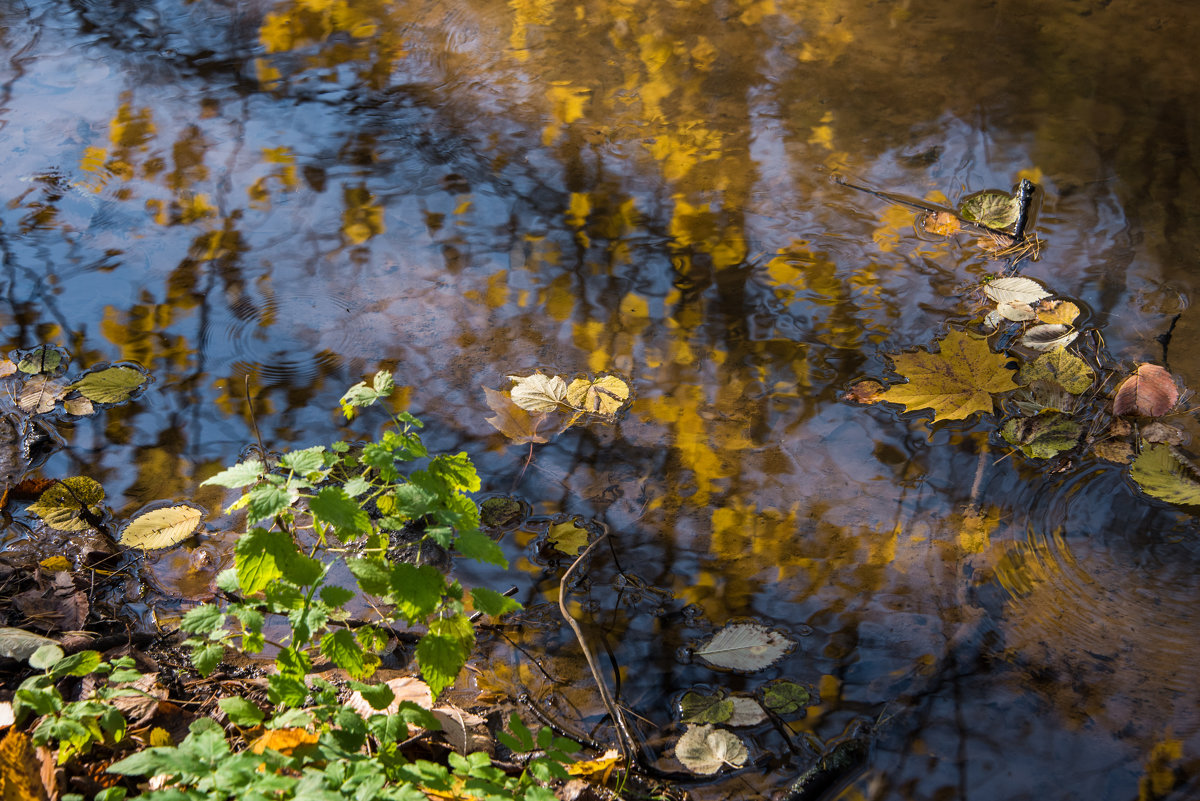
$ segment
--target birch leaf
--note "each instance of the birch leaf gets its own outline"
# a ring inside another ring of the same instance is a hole
[[[44,373],[52,373],[64,366],[66,362],[65,351],[51,345],[41,345],[23,354],[18,364],[18,368],[21,372],[33,375]]]
[[[998,278],[985,284],[983,288],[985,294],[988,298],[997,303],[1015,301],[1031,304],[1051,295],[1036,281],[1023,277]]]
[[[1114,397],[1113,412],[1117,416],[1131,414],[1153,417],[1162,416],[1173,408],[1179,397],[1179,390],[1171,374],[1161,366],[1145,363],[1138,366],[1134,373],[1119,384]]]
[[[734,712],[734,705],[732,700],[725,697],[723,691],[709,695],[694,691],[687,691],[681,698],[679,702],[681,720],[685,723],[725,723],[731,718]]]
[[[566,400],[574,408],[591,413],[614,417],[629,398],[630,392],[628,385],[618,377],[611,375],[603,375],[593,380],[583,379],[575,379],[567,389]]]
[[[740,739],[731,732],[708,725],[689,726],[675,745],[675,757],[685,768],[694,773],[705,775],[716,774],[723,766],[738,767],[744,765],[748,757],[747,749]]]
[[[568,555],[574,556],[578,554],[580,550],[588,545],[590,534],[587,528],[580,526],[576,520],[571,520],[553,525],[549,528],[548,540],[557,550]]]
[[[156,550],[174,546],[190,537],[198,527],[205,513],[203,509],[187,504],[180,504],[171,506],[150,509],[139,512],[121,530],[118,539],[122,545],[147,550]]]
[[[975,338],[963,332],[951,330],[941,342],[939,353],[919,352],[891,355],[896,372],[908,379],[907,383],[893,386],[880,396],[881,400],[902,404],[910,411],[926,408],[934,410],[934,420],[964,419],[976,412],[992,412],[994,403],[991,395],[1017,388],[1012,372],[1006,369],[1006,356],[991,351],[985,339]]]
[[[795,643],[780,632],[757,623],[743,622],[728,624],[695,650],[696,654],[713,666],[718,668],[746,672],[758,671],[769,667],[793,649]]]
[[[555,411],[567,398],[567,387],[565,381],[559,376],[545,376],[539,372],[527,377],[507,376],[514,384],[510,391],[511,398],[517,406],[529,412],[540,413]]]

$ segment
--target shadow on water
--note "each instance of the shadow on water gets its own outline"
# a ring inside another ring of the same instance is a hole
[[[67,443],[42,466],[44,476],[89,475],[102,483],[117,518],[157,499],[194,498],[215,511],[230,499],[197,486],[252,442],[251,416],[275,449],[329,441],[341,431],[333,410],[344,387],[383,365],[401,377],[401,402],[429,423],[431,448],[469,451],[491,493],[516,491],[542,523],[576,515],[612,533],[613,550],[594,556],[576,595],[621,670],[621,699],[661,730],[676,726],[670,700],[694,684],[744,692],[780,676],[820,687],[822,700],[798,726],[829,741],[860,720],[882,721],[867,766],[844,798],[1185,799],[1197,780],[1194,644],[1197,538],[1192,516],[1141,497],[1120,470],[1082,457],[1047,466],[1005,454],[989,421],[944,424],[839,400],[851,380],[888,373],[887,353],[922,346],[981,313],[972,291],[995,266],[964,241],[917,236],[912,213],[832,184],[833,174],[953,207],[966,194],[1031,178],[1044,189],[1037,231],[1046,247],[1023,271],[1084,305],[1112,355],[1128,364],[1160,358],[1156,337],[1180,311],[1170,367],[1200,386],[1190,302],[1198,232],[1196,13],[1176,3],[875,4],[740,0],[721,3],[353,2],[158,0],[149,3],[22,0],[0,7],[0,135],[8,167],[0,178],[0,331],[11,349],[52,342],[70,350],[79,366],[131,359],[154,373],[154,389],[127,406],[56,426]],[[565,376],[612,371],[630,378],[636,400],[617,425],[575,429],[528,453],[492,430],[483,392],[536,369]],[[549,687],[498,642],[491,663],[501,690],[527,686],[598,726],[602,711],[569,635],[547,609],[563,567],[533,524],[505,539],[513,570],[462,578],[516,584],[564,685]],[[679,654],[730,619],[760,619],[794,636],[800,646],[764,676],[717,674]],[[238,523],[213,512],[202,545],[152,557],[167,595],[201,596]],[[773,730],[745,733],[766,767],[699,790],[716,797],[764,795],[798,769]],[[42,547],[10,529],[8,553]],[[135,601],[177,611],[185,601],[153,595]]]

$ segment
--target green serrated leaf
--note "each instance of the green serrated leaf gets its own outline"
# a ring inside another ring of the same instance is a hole
[[[258,460],[250,460],[226,469],[202,482],[200,486],[215,485],[230,488],[240,488],[257,483],[264,472],[264,464]]]
[[[319,520],[331,526],[338,531],[353,534],[370,532],[371,526],[370,519],[367,512],[340,487],[324,487],[309,502],[310,511]]]
[[[180,623],[180,628],[187,633],[207,635],[219,630],[224,624],[225,618],[225,613],[213,604],[203,604],[188,611]]]
[[[346,629],[337,629],[326,634],[322,639],[320,645],[320,652],[338,667],[344,670],[354,679],[361,679],[370,675],[373,671],[373,665],[364,657],[371,656],[365,653],[352,632]]]
[[[388,599],[395,604],[398,612],[410,623],[417,623],[422,621],[437,608],[447,587],[445,577],[441,571],[430,565],[416,565],[404,562],[393,564],[390,570]]]
[[[337,585],[328,585],[321,588],[319,592],[319,596],[324,603],[328,605],[331,609],[337,609],[357,597],[357,594],[351,590]]]
[[[235,566],[241,591],[247,595],[252,595],[264,589],[284,576],[284,566],[300,555],[291,537],[284,532],[256,527],[240,537],[235,546]]]
[[[474,630],[464,616],[454,618],[435,620],[430,624],[428,633],[418,642],[416,654],[422,677],[430,687],[435,699],[443,689],[454,683],[474,646]]]
[[[431,460],[429,466],[429,471],[443,480],[451,491],[462,492],[477,492],[481,487],[481,481],[469,456],[464,452],[452,455],[440,455]]]
[[[245,496],[245,507],[247,511],[247,522],[252,524],[265,519],[270,519],[283,512],[289,507],[292,499],[291,495],[281,487],[268,484],[256,487]]]
[[[203,640],[189,640],[183,644],[192,646],[192,660],[193,664],[202,677],[206,677],[223,661],[224,650],[221,644]]]
[[[325,454],[326,450],[324,446],[315,446],[309,448],[285,453],[280,459],[280,466],[303,475],[313,472],[321,471],[325,466]]]
[[[471,589],[473,604],[475,609],[491,616],[496,617],[522,608],[521,604],[515,600],[495,591],[481,587]]]
[[[234,697],[218,699],[218,705],[235,725],[246,727],[258,726],[264,719],[264,712],[255,704],[243,698]]]

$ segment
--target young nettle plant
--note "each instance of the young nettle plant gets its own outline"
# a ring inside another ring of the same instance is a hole
[[[379,598],[390,611],[380,624],[400,623],[427,628],[415,651],[421,673],[435,695],[455,681],[475,643],[474,629],[468,619],[463,588],[436,567],[389,560],[389,533],[419,523],[423,539],[470,558],[504,567],[507,563],[500,548],[479,529],[479,509],[468,493],[480,490],[480,479],[466,453],[430,456],[417,433],[422,424],[408,412],[399,412],[379,439],[358,449],[344,442],[285,453],[274,466],[259,460],[244,461],[204,482],[247,491],[228,510],[245,509],[249,528],[235,546],[235,566],[218,576],[219,589],[240,600],[222,607],[207,603],[190,611],[182,621],[197,669],[206,676],[221,660],[226,646],[254,654],[266,646],[263,629],[267,614],[285,615],[292,632],[275,657],[276,673],[268,678],[270,701],[288,707],[301,707],[313,689],[305,680],[318,653],[359,681],[371,675],[380,661],[377,653],[388,639],[381,627],[366,625],[350,628],[342,608],[357,592],[327,581],[332,563],[316,557],[321,545],[362,541],[361,556],[346,561],[362,592]],[[395,387],[391,374],[383,370],[368,384],[356,384],[340,400],[346,418],[390,395]],[[470,590],[471,607],[490,616],[521,608],[517,602],[484,587]],[[418,469],[401,469],[420,459],[425,464]]]

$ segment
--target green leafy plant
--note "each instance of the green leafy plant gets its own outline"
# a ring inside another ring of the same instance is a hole
[[[388,683],[368,683],[387,639],[385,628],[397,623],[425,627],[416,651],[421,673],[435,696],[454,681],[475,644],[468,609],[496,616],[520,607],[515,601],[484,587],[467,592],[436,567],[390,558],[390,535],[401,530],[414,534],[419,547],[437,548],[504,566],[501,549],[479,530],[479,511],[469,495],[481,485],[467,454],[430,455],[416,432],[421,424],[408,413],[398,413],[378,440],[357,449],[343,442],[286,453],[273,464],[251,459],[223,471],[206,482],[245,491],[230,509],[245,509],[249,530],[236,542],[234,567],[222,573],[217,583],[230,602],[202,604],[186,614],[182,623],[197,671],[210,675],[230,649],[257,654],[269,644],[263,630],[270,615],[285,619],[289,634],[275,646],[274,672],[267,677],[269,710],[241,696],[219,699],[228,727],[208,717],[193,722],[181,743],[137,749],[109,767],[109,773],[156,779],[147,795],[161,799],[377,799],[423,801],[433,795],[526,801],[553,801],[549,782],[568,779],[567,764],[579,746],[544,729],[533,735],[515,715],[499,740],[516,753],[538,752],[517,776],[494,764],[488,753],[449,753],[445,764],[406,757],[402,749],[413,730],[439,731],[438,717],[413,701],[399,701]],[[20,722],[36,714],[35,743],[58,743],[60,764],[100,743],[118,750],[128,748],[127,722],[111,699],[140,691],[123,685],[141,677],[128,657],[107,663],[93,650],[66,657],[57,645],[43,645],[28,658],[42,673],[22,683],[13,706]],[[371,385],[357,384],[341,400],[346,418],[388,396],[394,387],[390,373],[380,372]],[[372,625],[350,625],[343,606],[360,591],[376,597],[384,611]],[[353,542],[355,555],[345,561],[359,586],[350,588],[329,581],[332,559],[322,559]],[[65,678],[95,675],[91,695],[66,703],[58,686]],[[326,658],[350,677],[343,688],[311,673],[317,656]],[[122,801],[127,791],[119,786],[102,791],[102,801]],[[343,701],[352,690],[366,705]]]

